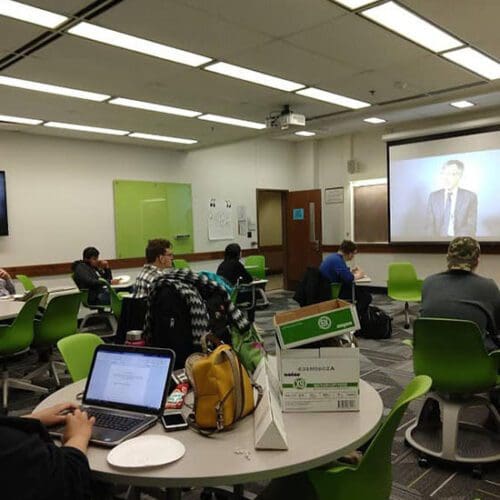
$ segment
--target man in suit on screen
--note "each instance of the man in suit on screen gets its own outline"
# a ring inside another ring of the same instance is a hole
[[[441,176],[444,188],[433,192],[429,195],[426,220],[427,228],[427,233],[431,236],[443,239],[452,239],[457,236],[466,236],[475,237],[477,226],[477,193],[458,187],[463,174],[465,164],[458,160],[451,160],[442,165]]]

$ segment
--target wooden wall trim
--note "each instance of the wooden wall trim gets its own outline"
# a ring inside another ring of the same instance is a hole
[[[361,243],[357,245],[358,247],[358,251],[364,253],[391,253],[414,254],[442,254],[440,255],[447,254],[448,244],[393,244],[385,243],[375,244],[367,243],[365,244]],[[481,244],[481,254],[500,254],[500,244],[496,243],[489,243],[485,242]],[[322,252],[334,252],[338,250],[339,245],[322,245]]]
[[[29,265],[9,266],[5,268],[13,278],[20,273],[31,277],[42,276],[62,275],[71,273],[71,266],[72,262],[66,262],[62,263],[56,263]],[[213,251],[211,252],[202,252],[190,254],[175,254],[175,258],[180,258],[185,259],[189,262],[196,262],[210,260],[222,260],[224,256],[224,251]],[[111,269],[125,269],[142,267],[145,262],[145,257],[138,257],[134,258],[114,259],[108,259]],[[246,256],[258,253],[259,249],[244,249],[241,255]]]

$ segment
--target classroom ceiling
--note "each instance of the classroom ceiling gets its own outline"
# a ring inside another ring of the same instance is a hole
[[[307,129],[315,131],[322,137],[373,126],[362,122],[363,117],[378,116],[387,119],[389,124],[448,114],[466,116],[468,111],[459,111],[448,105],[451,99],[469,99],[477,104],[472,111],[500,106],[500,79],[491,81],[463,68],[329,0],[101,0],[28,0],[21,2],[67,16],[70,22],[52,30],[0,15],[0,75],[172,106],[259,122],[286,105],[307,117]],[[36,133],[152,145],[174,149],[194,149],[265,135],[296,140],[307,140],[293,135],[292,131],[255,130],[165,114],[9,87],[0,84],[0,114],[79,124],[197,140],[197,145],[183,145],[32,126],[0,124],[0,128]],[[371,103],[372,107],[355,110],[224,76],[204,70],[129,51],[69,34],[66,30],[80,20],[125,33],[346,96]],[[428,20],[493,58],[500,61],[500,39],[497,26],[500,15],[500,0],[396,0]]]

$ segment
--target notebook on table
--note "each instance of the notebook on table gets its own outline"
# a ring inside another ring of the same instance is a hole
[[[175,353],[169,349],[165,349],[112,345],[100,345],[96,349],[80,408],[96,418],[91,438],[92,443],[107,446],[114,446],[138,434],[155,425],[159,417],[163,413],[170,380],[175,361]],[[54,436],[62,436],[63,426],[49,431]]]

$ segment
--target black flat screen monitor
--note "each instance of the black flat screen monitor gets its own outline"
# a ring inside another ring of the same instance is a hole
[[[0,170],[0,236],[8,235],[8,225],[7,208],[6,187],[5,172]]]

